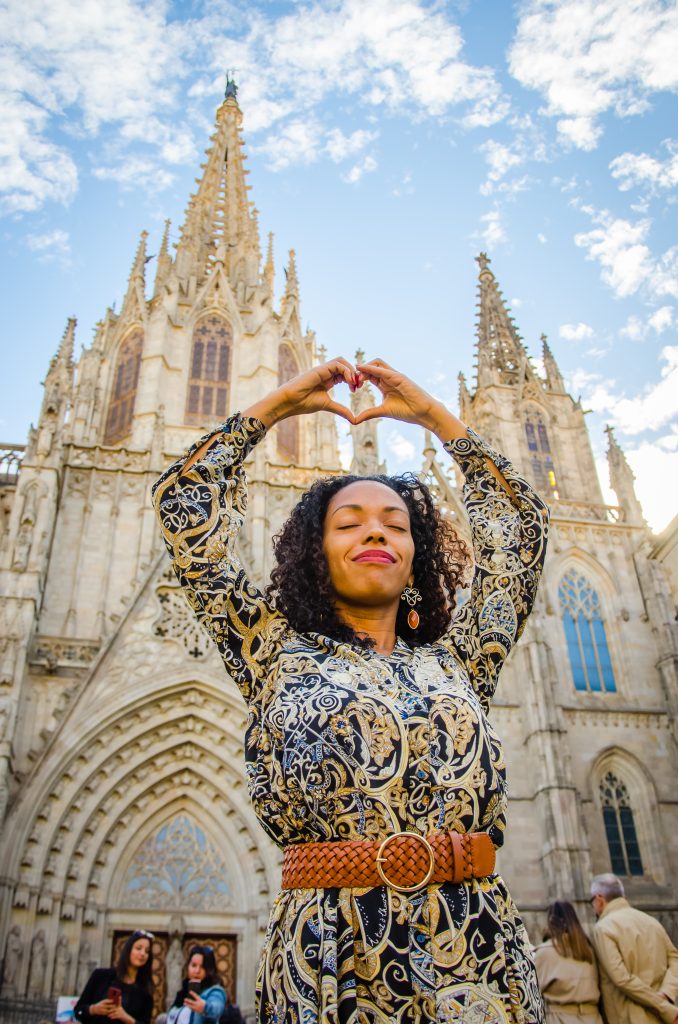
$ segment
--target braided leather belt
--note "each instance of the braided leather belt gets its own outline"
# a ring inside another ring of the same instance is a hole
[[[369,888],[385,884],[401,892],[415,892],[430,883],[460,882],[493,874],[495,865],[495,847],[487,833],[436,833],[425,836],[411,832],[399,832],[380,840],[329,841],[288,845],[284,850],[282,884],[283,889],[302,888]]]

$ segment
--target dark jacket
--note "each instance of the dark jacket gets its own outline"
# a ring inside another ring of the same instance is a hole
[[[122,1007],[129,1014],[134,1017],[136,1024],[150,1024],[153,1004],[151,995],[138,986],[122,982],[118,977],[115,968],[96,968],[91,975],[74,1009],[75,1018],[83,1024],[101,1024],[106,1018],[89,1014],[89,1007],[107,998],[109,987],[114,986],[122,991]]]

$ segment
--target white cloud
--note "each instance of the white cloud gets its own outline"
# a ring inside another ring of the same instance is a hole
[[[377,138],[378,133],[365,130],[356,130],[348,137],[338,128],[333,128],[327,134],[327,140],[324,149],[335,163],[339,163],[348,158],[357,154]]]
[[[611,110],[621,117],[635,115],[647,109],[649,97],[655,92],[678,89],[678,6],[659,0],[526,0],[521,9],[515,37],[509,53],[509,70],[522,85],[537,90],[546,98],[546,113],[559,119],[558,129],[565,142],[582,149],[594,149],[601,132],[600,116]]]
[[[507,236],[505,230],[502,220],[501,210],[496,206],[494,209],[481,216],[480,220],[482,226],[478,234],[486,249],[491,251],[506,241]]]
[[[324,145],[324,137],[319,123],[315,119],[307,120],[297,119],[286,123],[277,134],[269,135],[264,143],[252,147],[253,151],[265,153],[268,157],[268,167],[274,171],[284,170],[292,165],[312,164],[319,159]]]
[[[673,140],[666,140],[664,144],[670,155],[666,160],[662,161],[645,153],[634,154],[629,152],[620,155],[612,160],[609,166],[613,177],[619,180],[619,187],[621,191],[626,191],[637,185],[648,185],[652,191],[667,190],[678,185],[678,144]]]
[[[620,330],[620,334],[634,341],[641,341],[648,337],[651,331],[658,335],[662,333],[674,324],[674,309],[670,306],[662,306],[653,312],[645,322],[637,314],[631,314],[625,326]]]
[[[660,443],[644,442],[638,447],[624,451],[635,477],[635,489],[642,506],[647,522],[656,533],[661,532],[668,524],[676,513],[675,488],[660,486],[660,481],[670,481],[678,479],[678,451],[665,449]]]
[[[559,329],[559,334],[562,338],[573,341],[579,341],[593,337],[594,333],[593,328],[589,325],[582,322],[575,324],[562,324]]]
[[[546,244],[547,240],[547,237],[542,233],[538,233],[537,235],[537,239],[540,243],[541,244]]]
[[[69,233],[62,229],[55,229],[43,234],[29,234],[26,238],[26,245],[32,251],[38,254],[38,259],[42,262],[49,262],[57,260],[68,263],[71,252]]]
[[[326,102],[348,97],[355,108],[386,109],[408,119],[455,116],[468,127],[493,125],[507,115],[508,105],[492,68],[475,66],[464,58],[462,32],[442,8],[421,0],[311,0],[283,16],[267,7],[214,0],[181,19],[167,0],[90,0],[52,0],[37,11],[34,3],[9,3],[4,17],[0,88],[3,118],[0,128],[0,190],[5,211],[35,210],[48,201],[69,202],[78,187],[72,139],[98,139],[96,164],[117,180],[125,181],[122,168],[129,156],[153,162],[157,168],[196,160],[195,132],[204,128],[196,105],[222,91],[224,66],[237,67],[249,136],[267,133],[260,145],[272,155],[272,164],[276,169],[317,159],[315,146],[325,146],[323,155],[337,162],[360,154],[377,134],[361,129],[346,134],[332,122],[338,117]],[[297,132],[318,122],[318,138],[297,137],[298,155],[289,153]]]
[[[388,451],[400,462],[411,462],[415,459],[416,451],[414,444],[401,433],[397,431],[392,431],[388,434],[387,441]]]
[[[618,298],[635,294],[641,289],[652,297],[678,296],[678,246],[672,247],[659,257],[655,257],[646,243],[651,227],[651,221],[645,218],[635,222],[611,215],[607,210],[597,211],[585,205],[582,209],[599,226],[590,231],[576,234],[574,244],[586,250],[586,258],[600,262],[602,280],[610,286]]]
[[[349,184],[355,184],[362,178],[364,174],[374,172],[377,168],[378,164],[374,157],[367,155],[360,161],[353,166],[346,174],[342,176],[344,181]]]
[[[149,158],[135,157],[129,157],[125,161],[116,166],[93,168],[93,176],[101,180],[110,180],[118,182],[125,189],[130,189],[141,186],[159,191],[169,187],[175,179],[170,172],[160,169],[155,161]]]
[[[667,425],[678,413],[678,346],[665,346],[660,354],[664,364],[661,368],[661,380],[648,387],[639,395],[630,398],[618,392],[616,382],[582,369],[576,370],[571,376],[571,388],[575,394],[581,392],[585,405],[593,411],[607,415],[610,423],[624,433],[630,435],[637,435],[646,431],[655,431]]]

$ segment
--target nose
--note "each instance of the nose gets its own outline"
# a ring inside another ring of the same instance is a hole
[[[365,528],[365,532],[363,540],[364,543],[386,543],[385,533],[381,523],[368,523]]]

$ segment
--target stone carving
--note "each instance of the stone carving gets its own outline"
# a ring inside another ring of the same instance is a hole
[[[172,937],[167,953],[165,965],[168,1001],[173,998],[175,993],[180,989],[183,977],[184,961],[182,941],[182,935],[185,928],[173,927],[171,923],[170,928]]]
[[[220,853],[201,828],[191,821],[187,815],[181,814],[161,828],[140,847],[129,868],[125,879],[123,900],[128,907],[167,909],[183,907],[188,909],[223,910],[230,906],[230,888],[226,880],[229,875],[227,864]]]
[[[77,982],[76,987],[78,992],[82,992],[91,973],[96,966],[96,962],[92,958],[91,945],[89,940],[84,940],[81,945],[78,958],[77,973]]]
[[[28,985],[28,993],[32,995],[40,995],[43,993],[47,960],[47,950],[44,931],[41,929],[36,933],[31,944]]]
[[[23,955],[23,944],[21,936],[21,931],[18,925],[14,925],[11,929],[8,935],[5,951],[3,976],[3,994],[14,994],[16,990],[16,986]]]
[[[57,996],[66,992],[66,987],[72,956],[68,941],[65,935],[61,935],[57,943],[55,955],[55,962],[52,986],[52,991],[53,995]]]
[[[161,609],[161,613],[154,627],[154,634],[159,637],[179,640],[190,657],[200,660],[206,657],[211,647],[211,642],[205,630],[201,627],[183,595],[173,572],[170,568],[162,575],[162,582],[156,592]]]

